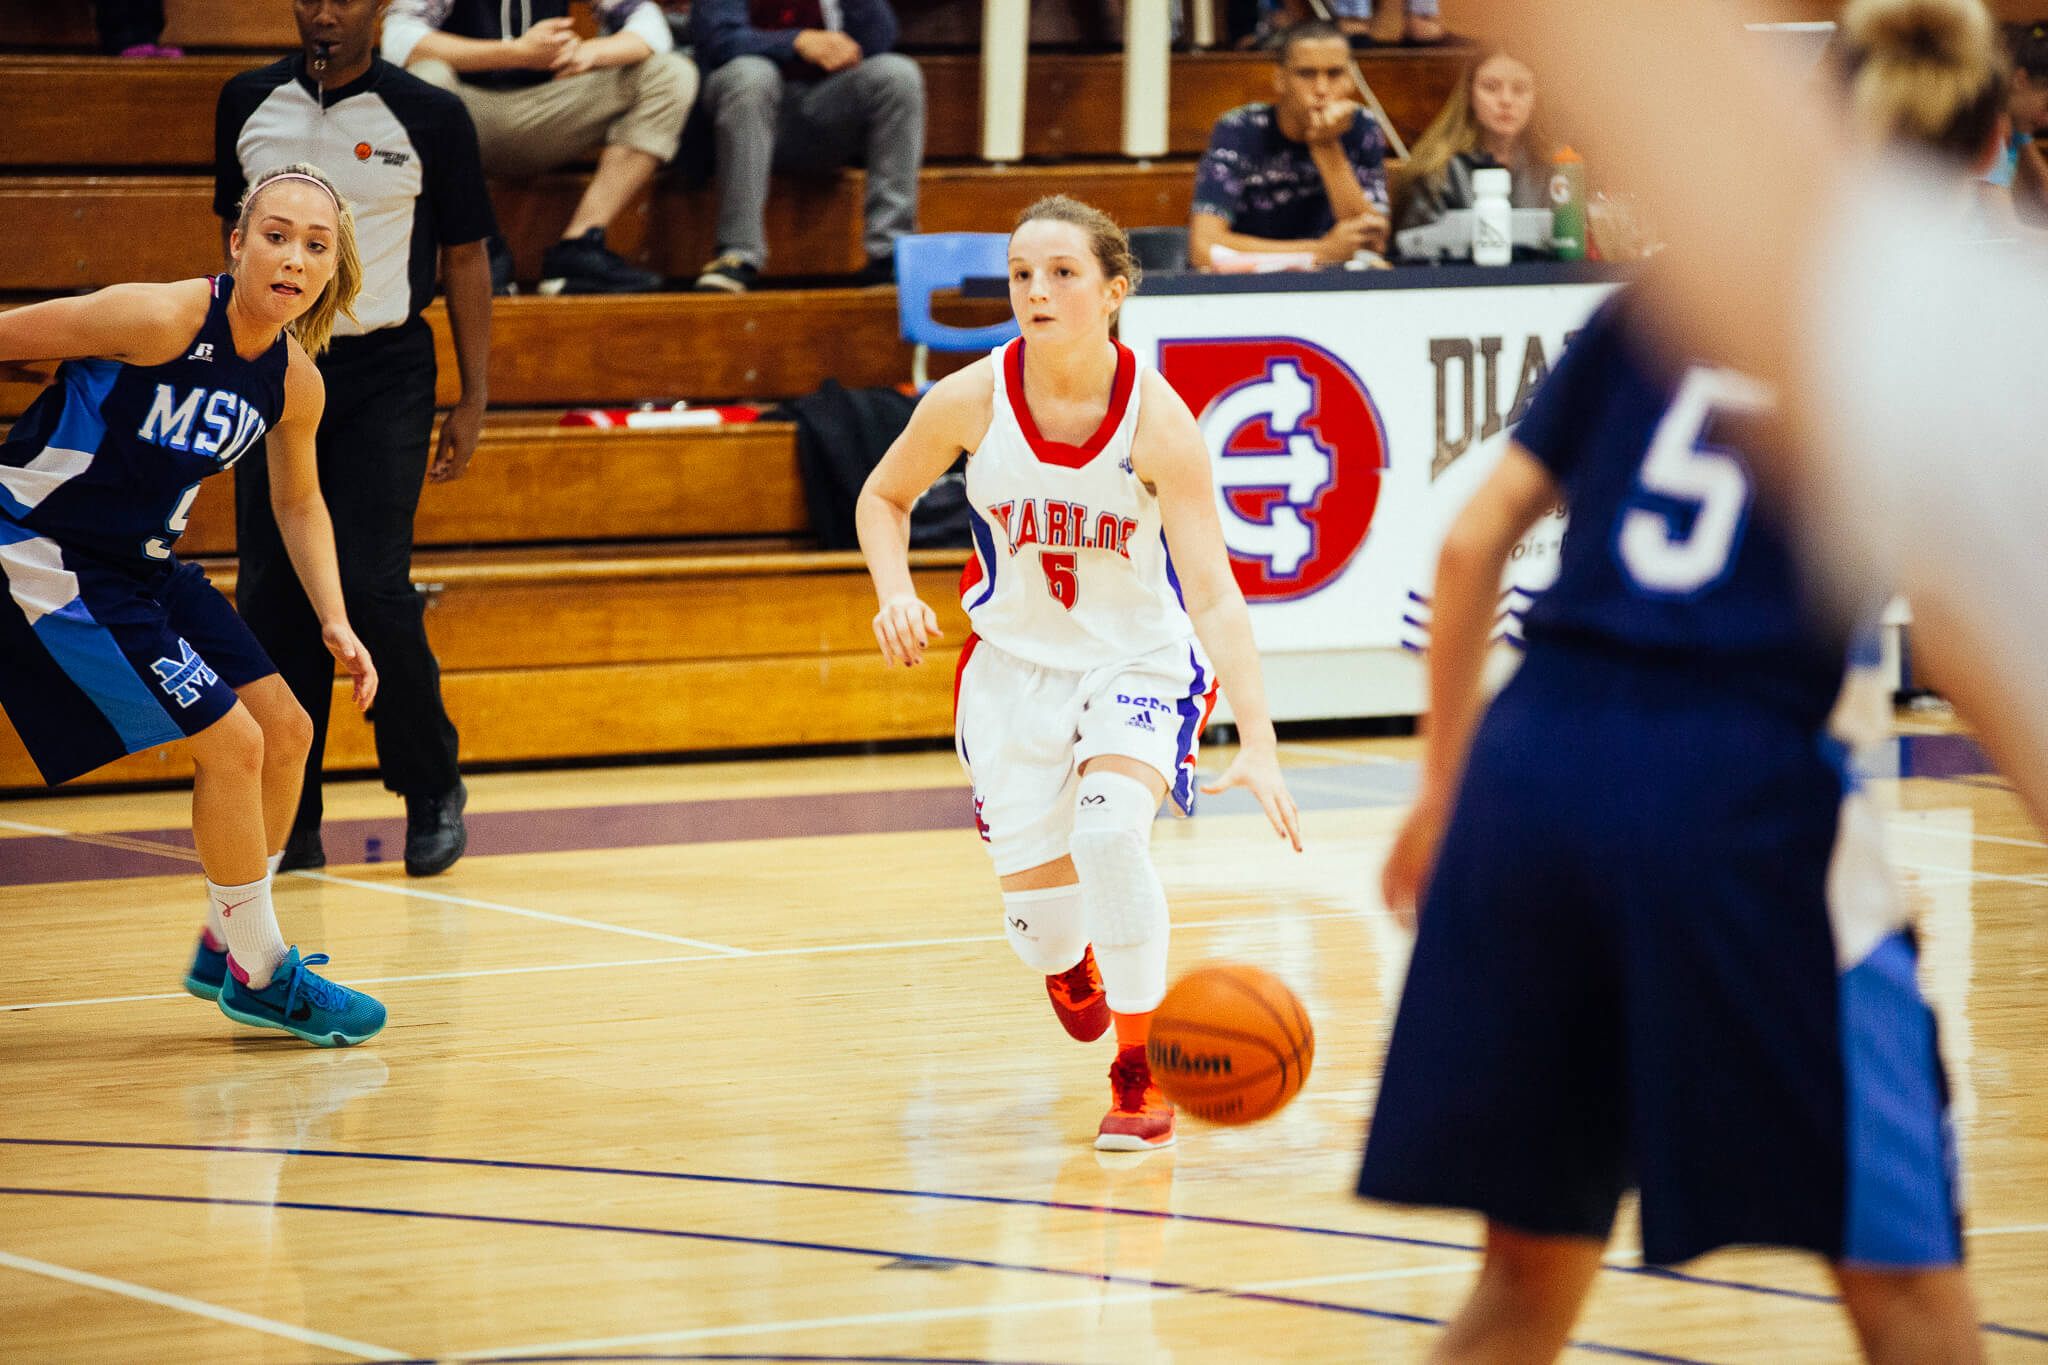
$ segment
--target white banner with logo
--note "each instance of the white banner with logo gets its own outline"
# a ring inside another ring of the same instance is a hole
[[[1533,271],[1517,269],[1525,282],[1458,286],[1138,294],[1122,309],[1121,338],[1172,383],[1197,417],[1214,461],[1225,538],[1250,607],[1278,719],[1405,714],[1422,710],[1422,675],[1414,652],[1425,642],[1435,559],[1448,526],[1501,455],[1508,433],[1571,335],[1617,285],[1610,281],[1527,282]],[[1553,577],[1563,518],[1547,516],[1517,551],[1503,596],[1503,632],[1514,633],[1522,606]]]

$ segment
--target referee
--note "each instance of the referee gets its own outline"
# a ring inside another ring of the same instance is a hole
[[[331,176],[353,207],[365,277],[355,324],[339,318],[332,347],[319,361],[327,398],[317,442],[321,488],[331,512],[348,613],[384,676],[372,717],[380,774],[407,805],[406,870],[417,877],[442,873],[466,847],[456,731],[448,717],[410,568],[414,516],[423,481],[459,478],[474,451],[486,404],[491,295],[486,240],[496,231],[473,126],[459,99],[374,56],[385,0],[294,0],[302,53],[228,80],[216,106],[215,208],[226,235],[250,177],[281,164],[310,161]],[[333,681],[333,662],[286,554],[272,511],[267,471],[255,460],[237,473],[238,607],[316,726],[304,787],[282,868],[323,866],[321,772]],[[435,339],[420,314],[432,297],[437,264],[444,279],[462,390],[429,463],[436,390]]]

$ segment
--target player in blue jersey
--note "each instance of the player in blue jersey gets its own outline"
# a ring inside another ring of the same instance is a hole
[[[350,215],[324,174],[297,164],[258,179],[243,200],[228,275],[166,284],[131,284],[0,313],[0,361],[62,360],[56,376],[0,446],[0,701],[47,781],[60,784],[125,754],[184,739],[194,760],[193,833],[209,890],[209,918],[184,984],[240,1022],[281,1029],[321,1045],[353,1045],[381,1029],[386,1013],[378,1001],[320,978],[279,934],[269,882],[297,803],[311,723],[235,612],[199,569],[173,554],[202,480],[255,451],[268,462],[276,517],[331,651],[353,675],[356,704],[367,708],[376,691],[376,670],[345,616],[330,521],[315,476],[314,437],[325,400],[313,360],[361,283]]]
[[[1439,562],[1430,658],[1431,719],[1420,793],[1383,872],[1387,904],[1420,924],[1359,1180],[1361,1194],[1397,1202],[1474,1209],[1487,1218],[1486,1255],[1476,1288],[1433,1359],[1547,1361],[1562,1348],[1597,1269],[1623,1189],[1640,1188],[1644,1261],[1678,1263],[1723,1245],[1758,1243],[1810,1249],[1829,1259],[1869,1358],[1884,1361],[1973,1361],[1978,1342],[1962,1260],[1954,1157],[1932,1015],[1916,992],[1914,938],[1864,804],[1825,725],[1843,675],[1847,638],[1817,623],[1771,506],[1758,501],[1743,440],[1770,403],[1764,387],[1732,371],[1673,363],[1642,339],[1637,299],[1623,294],[1591,319],[1537,396],[1500,465],[1450,531]],[[1507,555],[1538,517],[1561,500],[1571,509],[1557,581],[1527,612],[1524,664],[1489,707],[1480,678]]]

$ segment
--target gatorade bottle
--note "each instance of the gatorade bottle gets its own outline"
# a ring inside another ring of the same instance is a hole
[[[1570,147],[1563,147],[1556,153],[1549,191],[1553,209],[1551,244],[1555,259],[1571,261],[1582,260],[1587,256],[1586,199],[1583,159]]]

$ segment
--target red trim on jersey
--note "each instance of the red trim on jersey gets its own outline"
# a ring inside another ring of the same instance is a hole
[[[958,598],[964,605],[969,593],[984,580],[985,570],[977,549],[964,564],[958,586]]]
[[[979,642],[979,637],[970,630],[963,643],[957,662],[953,690],[953,715],[957,726],[957,720],[960,690],[964,671]]]
[[[1083,446],[1045,439],[1039,432],[1026,401],[1023,369],[1024,341],[1020,339],[1011,345],[1003,368],[1010,405],[1026,441],[1040,462],[1070,469],[1081,469],[1100,453],[1121,424],[1135,386],[1136,364],[1135,354],[1119,341],[1113,341],[1118,359],[1108,409],[1100,426]]]

